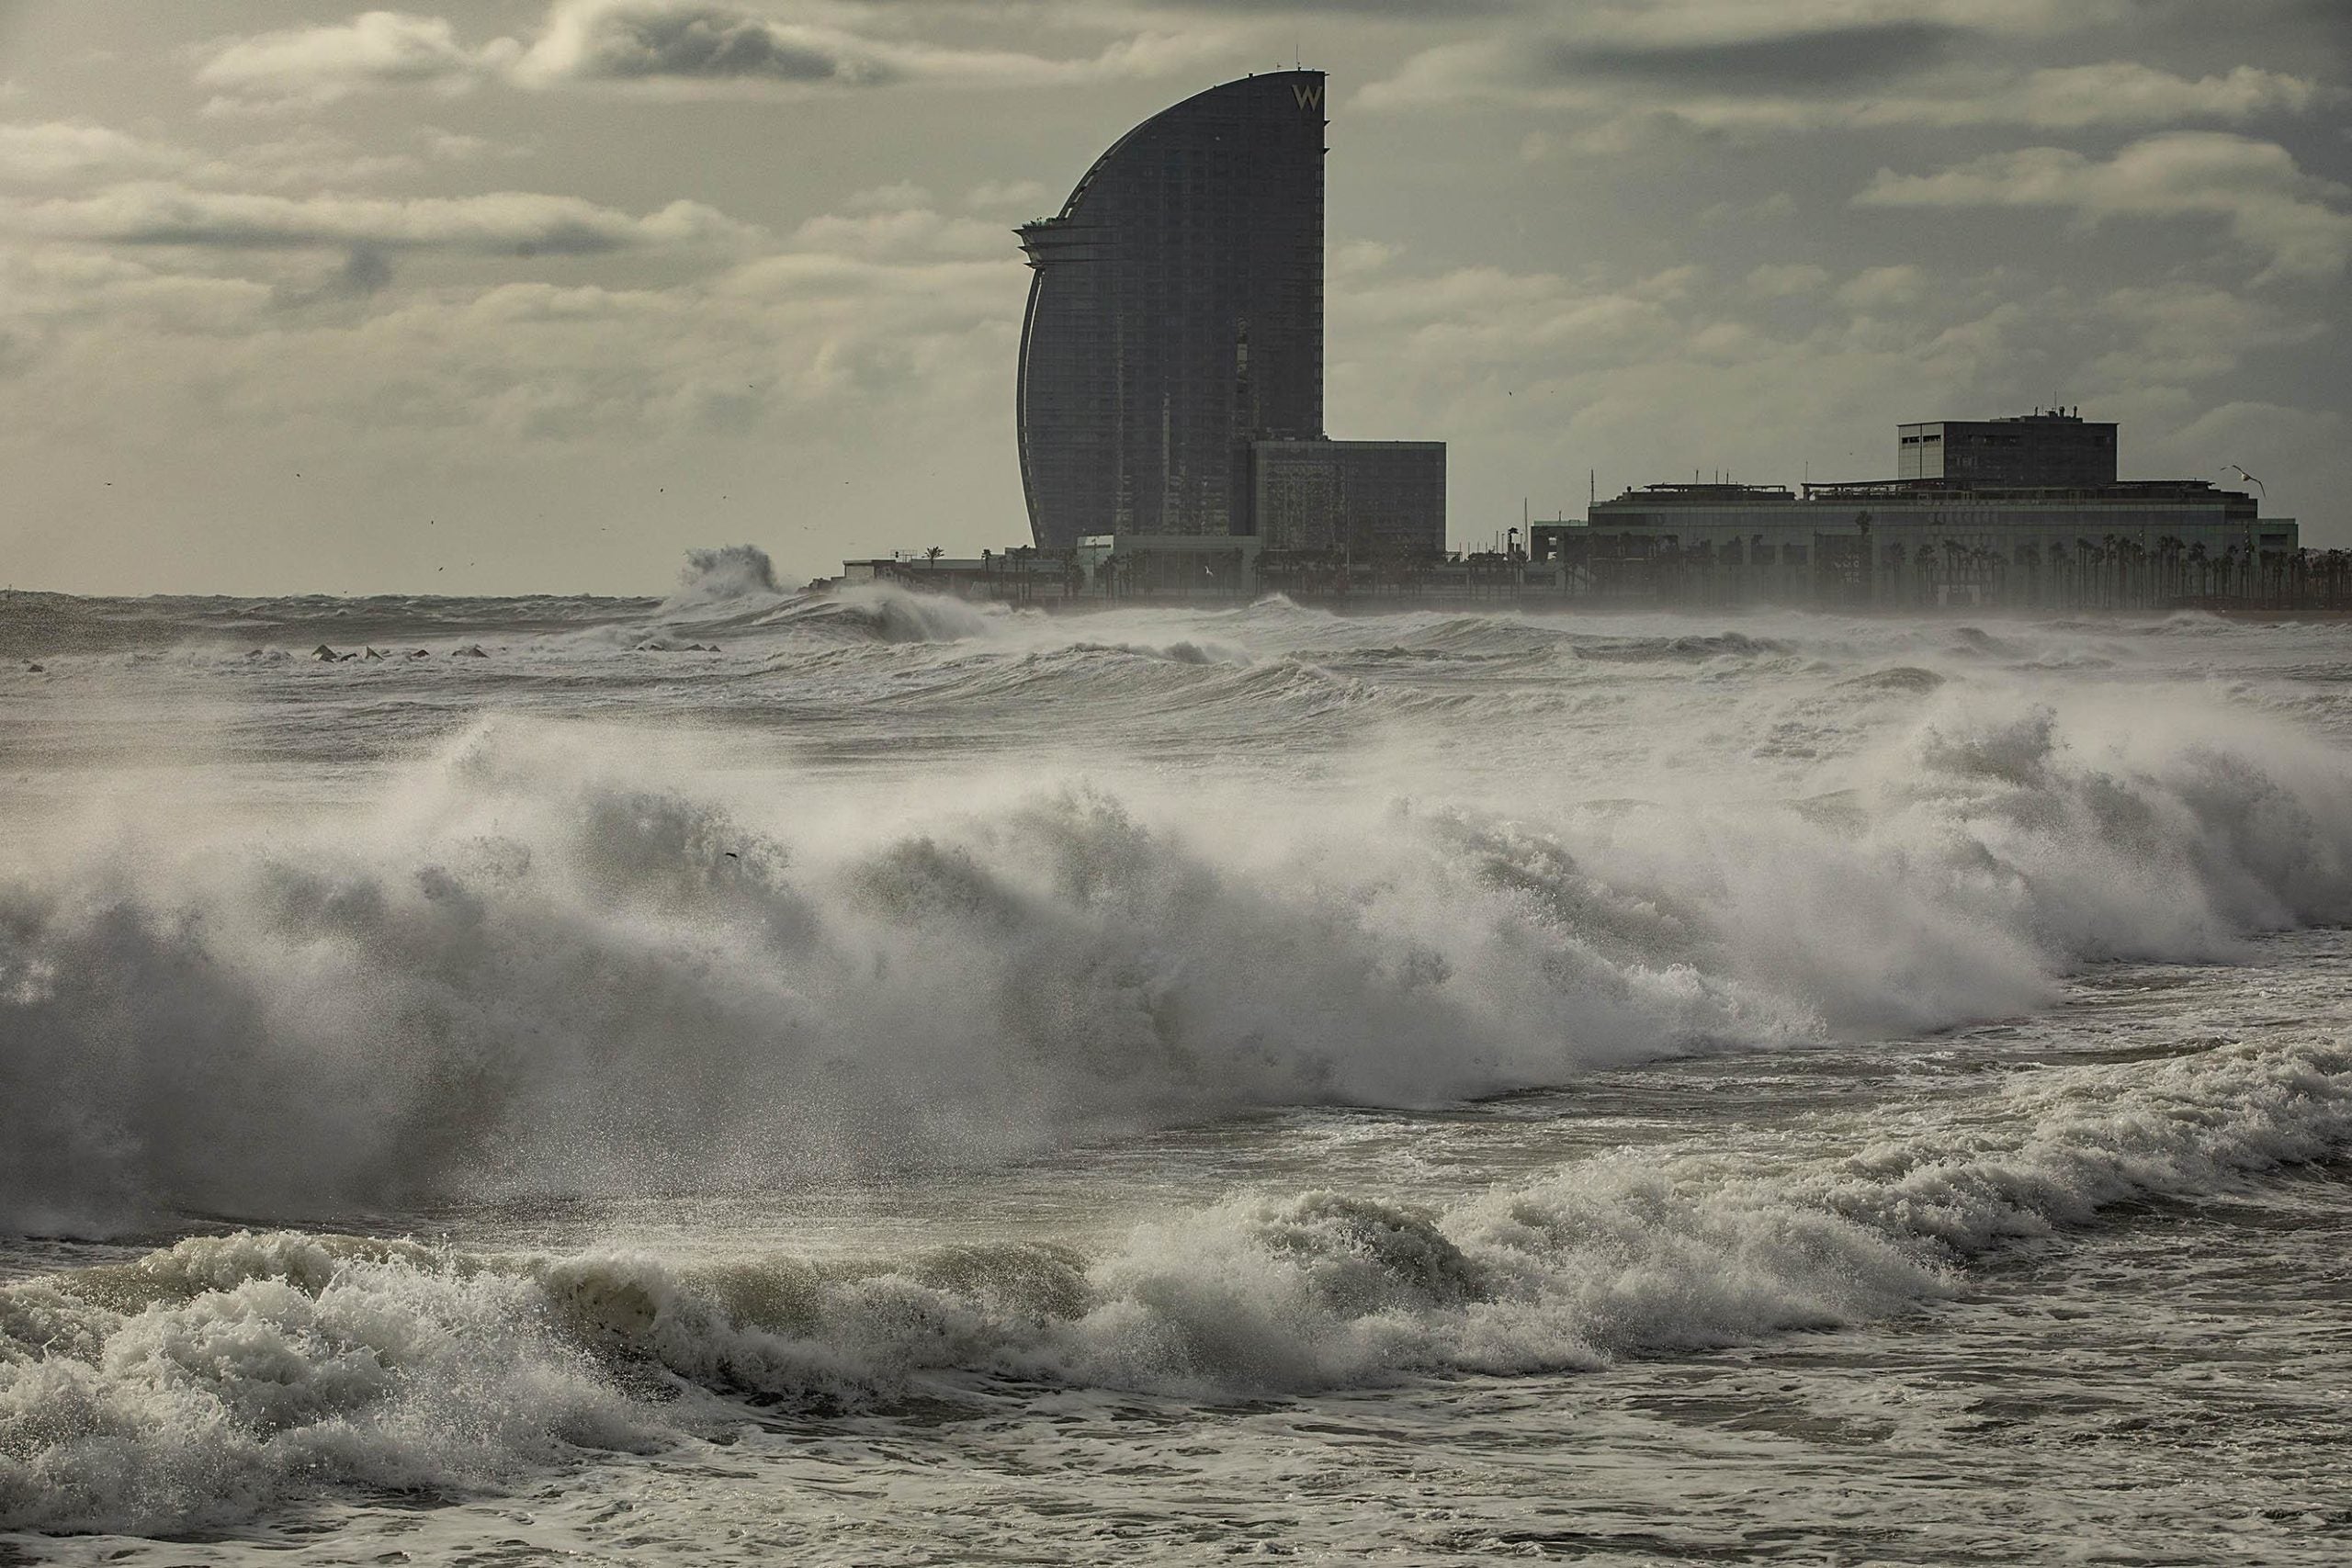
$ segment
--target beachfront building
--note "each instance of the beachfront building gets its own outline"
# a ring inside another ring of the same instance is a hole
[[[2090,424],[2069,413],[2040,413],[2017,420],[1899,426],[1898,463],[1917,468],[1925,433],[1939,434],[1949,470],[1957,453],[1968,476],[1909,473],[1893,479],[1802,486],[1682,483],[1643,486],[1591,505],[1585,522],[1534,525],[1528,547],[1532,564],[1558,563],[1589,581],[1612,581],[1689,597],[1829,604],[2065,605],[2182,602],[2258,592],[2267,569],[2295,556],[2301,543],[2295,519],[2261,516],[2256,497],[2199,479],[2115,480],[2111,425]],[[1981,448],[1953,432],[2024,429],[2016,446]]]
[[[1256,535],[1254,449],[1272,442],[1270,467],[1293,477],[1312,461],[1303,448],[1393,445],[1326,443],[1323,426],[1323,252],[1326,76],[1296,69],[1232,81],[1187,99],[1129,130],[1092,164],[1057,215],[1016,231],[1034,273],[1020,345],[1016,393],[1019,458],[1034,540],[1042,550],[1070,551],[1082,537]],[[1374,493],[1393,465],[1384,453],[1322,453],[1355,513],[1318,512],[1306,500],[1283,513],[1283,525],[1344,541],[1356,514],[1380,537],[1397,532],[1403,500]],[[1442,487],[1432,504],[1421,485],[1410,525],[1441,553],[1444,528]],[[1417,485],[1430,471],[1422,457],[1408,476]]]

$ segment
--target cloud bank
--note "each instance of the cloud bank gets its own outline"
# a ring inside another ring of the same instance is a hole
[[[2117,218],[2212,217],[2222,220],[2234,239],[2268,260],[2261,280],[2281,277],[2324,279],[2341,276],[2352,255],[2352,214],[2331,204],[2344,189],[2304,175],[2288,150],[2275,143],[2219,132],[2179,131],[2139,140],[2104,161],[2065,148],[2037,147],[1987,156],[1930,175],[1907,176],[1883,169],[1856,200],[1861,206],[1885,208],[2042,208],[2070,212],[2089,224]]]
[[[220,42],[201,60],[196,80],[221,94],[214,107],[223,111],[280,109],[330,102],[358,91],[412,88],[459,94],[490,83],[541,91],[598,86],[681,96],[758,95],[877,87],[905,82],[964,87],[1021,86],[1157,76],[1211,59],[1227,40],[1218,31],[1195,28],[1180,34],[1142,32],[1117,39],[1092,55],[1056,58],[1020,51],[949,46],[858,28],[859,14],[833,7],[808,19],[788,19],[720,0],[557,0],[532,39],[504,38],[469,47],[446,18],[383,11],[364,13],[346,22],[294,28]]]
[[[245,192],[206,191],[169,183],[141,182],[117,186],[92,196],[0,206],[0,225],[44,238],[130,245],[179,245],[254,250],[328,246],[440,250],[490,255],[592,255],[628,250],[720,246],[743,241],[756,231],[704,205],[681,200],[639,218],[572,197],[509,191],[464,197],[393,199],[321,196],[296,197]]]

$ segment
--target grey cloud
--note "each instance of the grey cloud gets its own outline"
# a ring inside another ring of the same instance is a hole
[[[1226,40],[1205,27],[1121,37],[1091,57],[1054,59],[1016,50],[964,47],[857,31],[860,12],[840,6],[809,11],[807,20],[787,20],[723,0],[556,0],[534,39],[500,38],[470,48],[447,19],[371,11],[346,23],[286,30],[216,44],[197,74],[199,83],[224,90],[212,107],[221,111],[269,111],[329,101],[363,89],[428,88],[453,95],[489,82],[539,90],[597,85],[683,96],[863,88],[910,81],[979,88],[1148,77],[1193,68],[1223,50]]]
[[[513,40],[502,39],[476,50],[461,44],[448,20],[385,11],[370,11],[338,25],[288,29],[228,41],[211,53],[196,73],[198,84],[222,89],[243,102],[327,102],[360,88],[403,85],[460,89],[504,70],[520,49]]]
[[[547,34],[526,61],[526,73],[559,78],[634,81],[662,79],[869,85],[894,79],[896,73],[835,38],[785,25],[749,11],[719,5],[675,5],[655,0],[608,1],[561,8],[552,16]]]
[[[2032,68],[1965,58],[1965,28],[1916,20],[1838,30],[1835,47],[1821,46],[1826,32],[1787,33],[1731,42],[1711,33],[1677,38],[1488,39],[1427,49],[1364,88],[1357,102],[1381,109],[1488,102],[1589,116],[1586,125],[1539,130],[1530,159],[1559,147],[1584,156],[1620,154],[1672,138],[1762,135],[1913,126],[1945,128],[2017,124],[2052,130],[2245,122],[2267,117],[2303,114],[2342,94],[2321,81],[2242,63],[2204,76],[2186,76],[2132,59]]]
[[[2352,215],[2332,201],[2345,193],[2303,173],[2285,147],[2228,133],[2179,131],[2142,139],[2102,162],[2069,149],[2039,146],[1985,157],[1924,175],[1904,176],[1883,168],[1855,199],[1857,205],[1887,208],[2041,208],[2070,211],[2090,223],[2112,218],[2164,219],[2188,217],[2222,220],[2236,241],[2270,260],[2259,280],[2339,276],[2352,262]]]
[[[304,198],[198,190],[164,183],[122,186],[83,198],[0,206],[0,225],[51,238],[138,245],[183,245],[253,251],[348,246],[367,250],[435,249],[478,254],[587,255],[627,250],[711,245],[740,240],[751,231],[711,209],[682,200],[641,219],[576,197],[511,192],[458,198],[377,199],[322,196]]]
[[[812,11],[813,19],[786,21],[719,0],[560,0],[540,34],[507,73],[516,85],[537,87],[603,84],[681,94],[872,87],[910,82],[959,86],[1014,86],[1153,76],[1192,67],[1218,52],[1222,39],[1200,27],[1178,35],[1145,33],[1116,39],[1092,57],[1054,59],[1021,51],[939,44],[912,37],[871,35],[857,30],[855,11]]]
[[[392,280],[392,265],[381,248],[371,244],[355,246],[338,269],[317,286],[304,288],[284,284],[273,291],[273,303],[281,309],[297,309],[310,306],[365,300],[388,288]]]
[[[1943,62],[1963,35],[1958,28],[1933,22],[1908,20],[1878,25],[1832,28],[1745,39],[1644,42],[1563,42],[1547,51],[1549,65],[1562,75],[1592,74],[1695,85],[1752,89],[1840,88],[1860,81],[1905,75]]]
[[[2352,52],[2352,9],[2338,0],[2233,0],[2224,6],[2210,0],[2135,0],[2132,20],[2136,31],[2179,43],[2241,45],[2250,36],[2263,36],[2289,48],[2303,51],[2306,63],[2312,51],[2342,56]]]
[[[1456,21],[1467,16],[1490,15],[1526,9],[1530,0],[1158,0],[1153,8],[1160,8],[1263,16],[1271,14],[1349,15],[1437,22]]]
[[[97,175],[152,174],[175,171],[193,161],[184,150],[85,121],[0,124],[0,178],[20,180],[74,179]]]
[[[339,290],[350,297],[362,297],[374,294],[388,287],[391,280],[391,265],[380,250],[372,246],[358,246],[350,253],[337,280]]]

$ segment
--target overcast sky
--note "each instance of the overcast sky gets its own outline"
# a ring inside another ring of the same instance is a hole
[[[0,4],[0,582],[85,592],[662,592],[688,547],[754,542],[797,579],[899,547],[964,553],[1027,540],[1012,436],[1014,357],[1027,279],[1010,226],[1053,211],[1100,150],[1139,118],[1216,82],[1298,61],[1331,73],[1326,415],[1333,436],[1450,441],[1453,540],[1482,543],[1521,513],[1580,513],[1588,491],[1720,470],[1756,482],[1888,476],[1897,420],[1984,417],[2062,402],[2120,423],[2125,477],[2221,479],[2242,463],[2313,544],[2351,546],[2352,0],[532,0],[356,15],[312,4]]]

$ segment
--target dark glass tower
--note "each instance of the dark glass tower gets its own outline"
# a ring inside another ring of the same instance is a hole
[[[1017,417],[1023,477],[1034,537],[1042,548],[1067,549],[1083,536],[1112,534],[1226,534],[1250,531],[1251,439],[1321,436],[1325,74],[1297,70],[1229,82],[1178,104],[1132,130],[1095,162],[1056,216],[1018,231],[1034,274],[1021,344]]]

